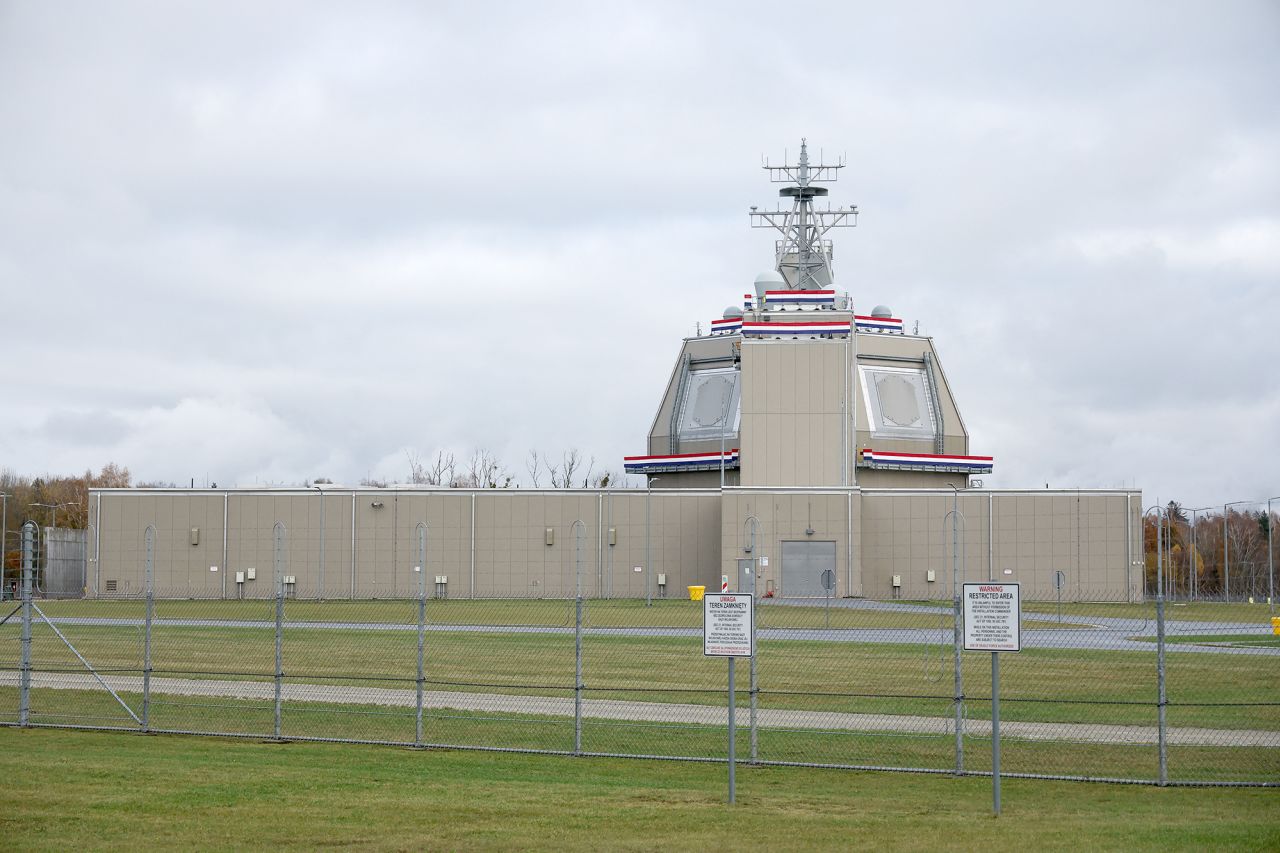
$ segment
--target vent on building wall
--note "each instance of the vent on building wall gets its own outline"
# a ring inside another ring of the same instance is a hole
[[[111,579],[105,580],[105,592],[117,592],[117,580]]]

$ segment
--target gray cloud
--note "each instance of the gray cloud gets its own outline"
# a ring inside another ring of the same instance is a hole
[[[1272,4],[1069,5],[842,4],[808,9],[802,40],[766,4],[508,5],[444,4],[177,6],[18,3],[0,8],[0,287],[17,364],[0,433],[0,463],[25,470],[79,470],[115,459],[146,479],[264,482],[404,476],[404,451],[490,446],[520,472],[525,449],[579,446],[607,467],[640,448],[681,337],[719,314],[771,260],[772,238],[746,228],[745,207],[777,198],[757,166],[762,152],[777,160],[802,137],[850,163],[832,197],[862,206],[860,228],[838,235],[837,274],[862,307],[884,302],[936,339],[978,451],[997,455],[996,486],[1108,486],[1135,481],[1150,494],[1202,503],[1280,492],[1276,317],[1280,315],[1280,119],[1272,107],[1280,63],[1280,14]]]

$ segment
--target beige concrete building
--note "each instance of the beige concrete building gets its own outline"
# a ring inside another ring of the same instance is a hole
[[[230,597],[271,595],[277,575],[291,595],[325,597],[415,597],[420,577],[431,596],[683,596],[692,584],[786,597],[841,596],[917,599],[952,597],[952,578],[1021,582],[1024,597],[1131,601],[1141,597],[1141,494],[1137,491],[988,491],[973,476],[993,471],[993,457],[976,454],[932,338],[909,334],[884,305],[859,315],[848,295],[832,288],[830,229],[853,224],[857,208],[815,209],[839,165],[811,164],[803,144],[799,166],[771,167],[791,208],[751,213],[754,223],[779,230],[774,269],[757,277],[752,290],[700,335],[684,340],[648,432],[646,454],[625,458],[627,471],[647,477],[646,490],[482,490],[432,489],[92,490],[89,595],[137,594],[144,584],[147,528],[151,527],[154,586],[163,594]]]
[[[88,596],[138,595],[145,589],[146,528],[153,527],[152,566],[157,595],[186,597],[260,597],[273,595],[278,534],[282,545],[279,573],[293,596],[325,598],[395,598],[416,596],[421,574],[427,594],[455,596],[573,597],[579,586],[587,597],[685,597],[687,585],[717,586],[726,575],[732,588],[788,597],[825,596],[822,571],[832,571],[833,596],[920,599],[951,597],[952,533],[949,511],[958,506],[961,578],[1018,580],[1028,599],[1055,597],[1056,572],[1063,572],[1064,600],[1138,600],[1141,596],[1139,494],[1126,491],[1011,491],[860,488],[856,487],[669,489],[611,491],[459,490],[448,489],[94,490],[91,496]]]

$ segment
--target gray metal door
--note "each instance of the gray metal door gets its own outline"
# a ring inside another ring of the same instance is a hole
[[[827,594],[822,582],[822,572],[829,570],[834,572],[836,568],[836,543],[832,541],[805,541],[782,541],[781,595],[787,597],[823,597]]]
[[[737,585],[735,591],[747,594],[754,594],[755,590],[755,577],[753,567],[754,560],[751,558],[739,558],[737,561]]]

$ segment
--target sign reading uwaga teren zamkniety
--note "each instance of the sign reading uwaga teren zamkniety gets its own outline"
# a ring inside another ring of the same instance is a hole
[[[1015,652],[1020,651],[1020,586],[1016,583],[964,583],[963,588],[963,609],[964,647],[965,651]]]
[[[753,616],[752,595],[740,593],[712,593],[704,595],[704,656],[752,657]]]

